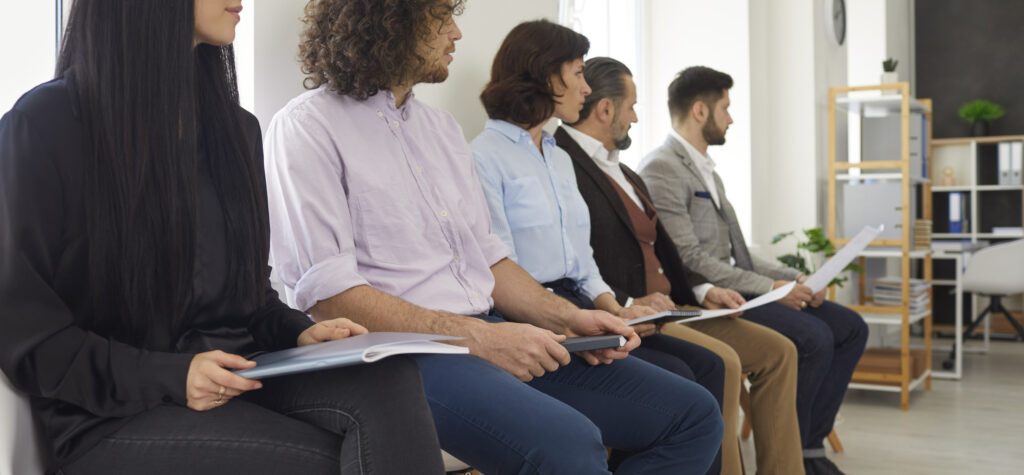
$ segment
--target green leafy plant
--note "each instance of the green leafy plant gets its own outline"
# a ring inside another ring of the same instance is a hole
[[[801,241],[794,231],[778,234],[772,238],[772,245],[779,243],[789,237],[793,237],[797,241],[794,253],[782,255],[776,259],[788,267],[796,269],[807,275],[813,274],[812,264],[815,255],[822,254],[826,259],[837,253],[835,248],[820,226],[815,228],[803,230],[806,241]],[[841,287],[850,278],[847,276],[834,278],[827,286],[837,285]],[[863,267],[852,262],[843,269],[859,273],[864,271]]]
[[[957,112],[960,118],[972,124],[979,122],[989,122],[1001,117],[1005,114],[1005,110],[999,105],[986,100],[975,100],[962,105]]]
[[[899,61],[892,58],[888,58],[882,62],[883,68],[883,72],[895,72]]]

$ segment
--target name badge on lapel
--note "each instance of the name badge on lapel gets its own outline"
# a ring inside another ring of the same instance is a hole
[[[694,196],[701,198],[712,199],[710,192],[706,191],[696,191]]]

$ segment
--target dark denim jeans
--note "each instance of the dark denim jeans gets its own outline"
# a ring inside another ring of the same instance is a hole
[[[838,411],[855,368],[864,350],[868,336],[868,327],[859,314],[841,305],[826,300],[818,309],[809,307],[802,312],[776,303],[771,303],[745,312],[742,317],[770,328],[786,336],[796,345],[798,356],[797,410],[802,441],[804,449],[823,449],[823,440],[831,431]]]
[[[161,405],[140,414],[59,472],[63,474],[197,474],[224,475],[236,473],[255,474],[443,474],[443,467],[435,430],[424,395],[416,365],[406,358],[394,357],[376,363],[262,380],[265,388],[244,394],[213,410],[201,412],[177,405]]]
[[[644,338],[640,347],[632,351],[631,355],[689,380],[696,382],[711,393],[720,407],[723,401],[725,370],[725,365],[721,358],[713,352],[696,344],[666,335],[656,334]],[[594,309],[593,302],[580,292],[579,286],[569,278],[542,284],[542,285],[581,308]],[[721,473],[721,447],[707,472],[708,475],[715,475]],[[610,461],[614,467],[626,455],[617,451],[612,454]]]
[[[633,357],[605,365],[591,366],[574,354],[570,364],[527,383],[521,382],[505,371],[479,358],[423,355],[415,357],[423,376],[424,386],[442,446],[445,450],[488,475],[519,474],[607,474],[605,445],[630,454],[617,468],[616,474],[705,474],[721,443],[723,425],[718,406],[710,394],[694,383]],[[500,321],[500,317],[488,316],[485,321]]]

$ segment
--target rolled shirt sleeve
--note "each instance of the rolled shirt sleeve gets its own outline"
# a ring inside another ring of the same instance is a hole
[[[287,114],[276,114],[269,127],[264,141],[270,223],[274,234],[271,247],[272,260],[283,283],[293,289],[294,307],[306,311],[317,303],[354,287],[369,283],[359,273],[347,193],[343,186],[344,172],[329,138],[330,134],[320,121],[313,120],[301,110]]]

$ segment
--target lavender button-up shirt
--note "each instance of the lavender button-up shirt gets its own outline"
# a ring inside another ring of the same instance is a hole
[[[401,108],[396,108],[392,94],[385,90],[362,102],[321,88],[299,95],[274,116],[264,141],[271,234],[271,258],[283,283],[290,289],[292,304],[303,311],[354,286],[367,285],[422,307],[467,315],[487,312],[491,308],[494,279],[489,267],[509,255],[509,250],[491,230],[489,214],[474,167],[473,156],[458,124],[450,114],[419,102],[411,95]]]

